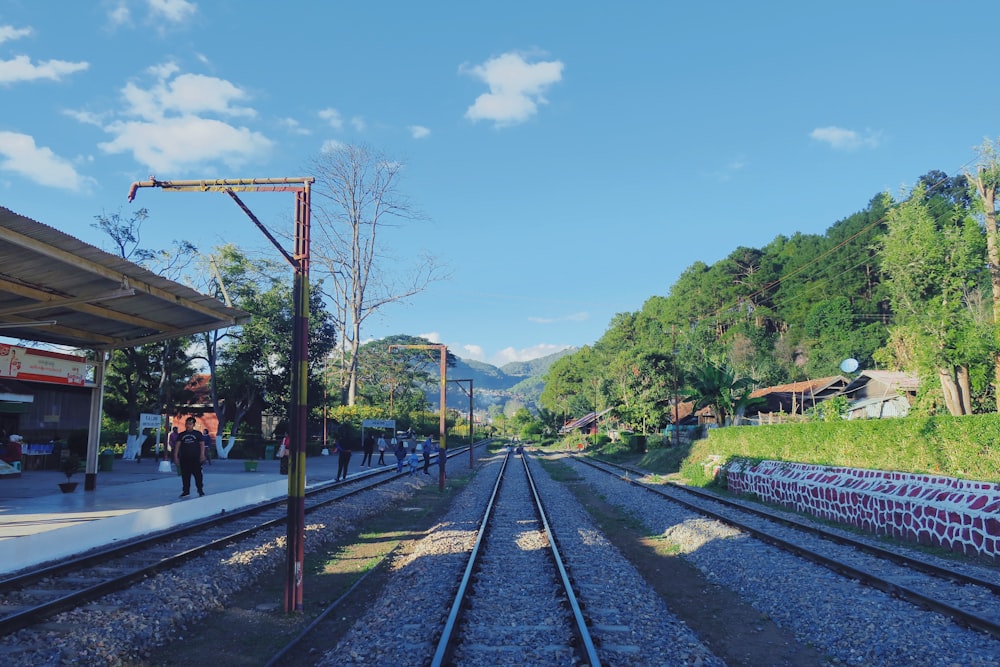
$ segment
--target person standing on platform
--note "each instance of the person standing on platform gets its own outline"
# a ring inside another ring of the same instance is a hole
[[[178,434],[177,443],[174,450],[174,463],[179,466],[182,482],[182,498],[190,495],[191,479],[193,475],[199,496],[204,496],[202,465],[205,461],[205,446],[204,435],[195,428],[196,421],[194,417],[188,417],[185,422],[186,430]]]
[[[379,456],[378,465],[385,465],[384,457],[387,447],[387,443],[384,437],[384,434],[380,434],[377,443],[377,447],[379,452]]]
[[[205,451],[205,461],[208,465],[212,464],[211,456],[211,452],[213,444],[213,439],[210,435],[209,431],[206,427],[203,431],[203,436]]]
[[[164,453],[164,460],[169,460],[169,458],[174,457],[174,453],[176,449],[178,437],[178,426],[173,426],[168,436],[167,444]]]
[[[433,448],[433,443],[430,435],[428,435],[422,447],[423,467],[423,474],[430,475],[429,471],[430,455]]]
[[[397,473],[402,472],[407,453],[404,441],[394,436],[391,441],[394,453],[397,460]]]
[[[351,457],[351,451],[346,444],[341,443],[339,440],[334,442],[334,451],[338,456],[338,469],[336,479],[335,481],[346,480],[348,475],[348,471]]]
[[[285,434],[278,450],[277,457],[279,460],[279,471],[283,476],[288,474],[290,447],[290,438],[289,434]]]
[[[373,453],[375,445],[373,435],[370,433],[363,443],[363,457],[361,467],[371,467]]]

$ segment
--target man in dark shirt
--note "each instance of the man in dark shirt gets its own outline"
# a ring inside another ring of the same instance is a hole
[[[177,443],[174,453],[174,463],[179,466],[182,482],[182,498],[190,495],[191,476],[194,476],[196,487],[200,496],[204,496],[202,466],[205,461],[205,448],[204,435],[195,428],[196,421],[194,417],[188,417],[185,422],[186,430],[178,434]]]

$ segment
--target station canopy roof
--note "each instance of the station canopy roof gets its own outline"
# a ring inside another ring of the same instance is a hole
[[[134,346],[241,324],[249,320],[249,313],[225,305],[216,299],[157,275],[133,263],[101,250],[51,227],[0,207],[0,336],[83,349],[107,350]]]

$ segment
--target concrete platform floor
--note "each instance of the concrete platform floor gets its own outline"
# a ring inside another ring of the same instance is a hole
[[[115,459],[111,471],[97,472],[95,490],[84,491],[84,473],[77,473],[72,480],[80,483],[72,493],[62,493],[57,484],[66,480],[63,473],[53,470],[23,471],[19,477],[0,476],[0,575],[50,562],[118,541],[288,494],[288,476],[281,474],[278,460],[258,461],[256,472],[246,472],[243,460],[215,460],[204,468],[205,497],[199,497],[193,487],[191,496],[179,499],[182,483],[177,472],[158,472],[158,462],[147,458],[138,463]],[[307,487],[335,479],[337,465],[336,456],[307,457],[305,471]],[[352,475],[367,469],[360,466],[362,452],[354,452],[349,470]],[[386,456],[386,465],[395,467],[395,457]]]

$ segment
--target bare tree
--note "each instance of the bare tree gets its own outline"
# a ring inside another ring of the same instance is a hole
[[[354,406],[357,397],[358,355],[361,328],[365,320],[388,304],[401,302],[422,291],[432,282],[447,277],[432,256],[423,255],[400,262],[390,254],[382,234],[390,228],[423,219],[398,189],[403,165],[365,146],[342,145],[317,157],[314,162],[315,185],[311,234],[311,259],[314,268],[324,275],[323,292],[332,303],[331,308],[340,337],[339,348],[341,356],[341,403]]]

